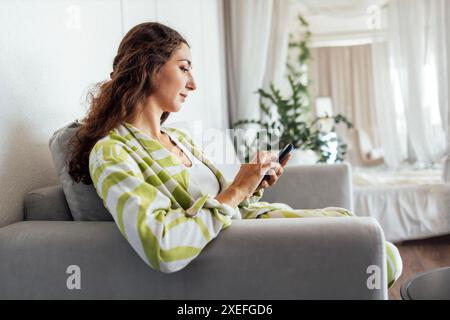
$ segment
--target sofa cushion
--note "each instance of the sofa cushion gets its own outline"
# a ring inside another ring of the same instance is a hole
[[[103,202],[96,192],[93,185],[87,185],[83,183],[74,183],[68,172],[69,141],[74,135],[76,131],[82,124],[77,121],[75,121],[56,131],[50,139],[49,145],[55,167],[67,201],[69,207],[74,220],[89,221],[109,221],[113,220],[108,210],[104,207]]]

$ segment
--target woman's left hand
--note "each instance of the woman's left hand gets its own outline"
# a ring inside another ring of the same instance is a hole
[[[284,172],[284,168],[287,163],[291,158],[293,154],[288,154],[288,155],[280,164],[275,170],[271,169],[268,174],[269,175],[269,179],[263,181],[257,189],[258,190],[262,188],[267,188],[277,183],[278,180],[283,173]]]

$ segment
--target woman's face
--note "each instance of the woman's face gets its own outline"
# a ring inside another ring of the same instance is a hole
[[[150,97],[156,105],[157,105],[164,111],[171,112],[175,112],[179,111],[183,102],[187,99],[189,92],[196,89],[196,85],[193,78],[192,67],[191,63],[192,59],[189,47],[183,42],[182,44],[172,55],[162,68],[157,78],[156,90]]]

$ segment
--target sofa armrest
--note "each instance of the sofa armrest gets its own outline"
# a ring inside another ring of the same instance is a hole
[[[275,185],[265,190],[262,201],[286,203],[295,209],[312,209],[328,207],[341,207],[349,210],[353,210],[352,184],[351,175],[351,168],[348,163],[338,164],[295,165],[285,167],[284,173]]]
[[[62,187],[58,185],[37,189],[26,194],[24,198],[24,220],[47,220],[62,221],[73,220]]]
[[[248,220],[236,220],[205,248],[195,260],[181,271],[169,274],[158,272],[148,267],[129,245],[113,222],[96,222],[26,221],[0,228],[0,298],[41,299],[117,299],[339,299],[383,299],[387,298],[384,238],[381,228],[373,218],[347,218],[264,219]],[[69,265],[79,265],[81,290],[68,290],[66,283],[69,276],[66,272]],[[367,268],[372,265],[380,266],[381,288],[372,290],[367,287]]]

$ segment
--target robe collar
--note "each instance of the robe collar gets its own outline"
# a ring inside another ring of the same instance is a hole
[[[119,126],[119,131],[125,134],[128,132],[132,134],[134,138],[138,141],[141,148],[151,157],[154,162],[154,166],[157,172],[164,171],[169,177],[165,184],[161,184],[158,188],[176,204],[184,209],[190,208],[196,200],[196,198],[204,196],[199,186],[194,180],[189,178],[189,172],[184,164],[158,141],[139,129],[126,122]],[[205,154],[198,149],[190,138],[181,133],[177,129],[165,127],[161,127],[161,131],[174,135],[180,143],[190,151],[197,159],[205,164],[215,175],[219,183],[220,188],[219,193],[226,189],[230,184],[219,170],[208,158]],[[171,175],[166,168],[168,160],[172,163],[181,167],[179,174]],[[177,189],[177,197],[175,198],[172,191],[171,193],[166,185],[168,185],[172,190]],[[152,158],[151,154],[157,150],[159,154],[157,159]]]

